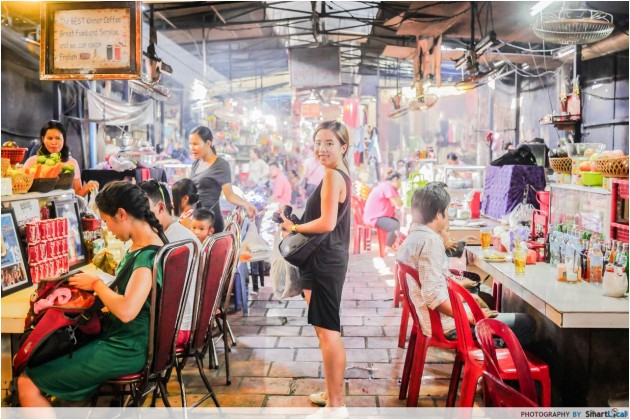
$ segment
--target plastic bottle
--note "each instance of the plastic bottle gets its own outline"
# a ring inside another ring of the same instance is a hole
[[[595,243],[589,253],[589,278],[590,282],[597,283],[601,283],[603,276],[603,254],[599,243]]]

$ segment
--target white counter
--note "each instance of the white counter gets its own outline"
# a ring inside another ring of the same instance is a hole
[[[477,266],[489,274],[493,276],[494,280],[502,284],[540,312],[558,326],[564,328],[629,328],[629,301],[627,293],[623,298],[613,298],[604,295],[601,285],[584,282],[572,283],[560,282],[556,280],[556,269],[548,264],[542,263],[526,266],[526,272],[524,276],[516,276],[513,262],[505,263],[492,263],[484,261],[481,257],[481,248],[476,246],[467,247],[471,261]]]

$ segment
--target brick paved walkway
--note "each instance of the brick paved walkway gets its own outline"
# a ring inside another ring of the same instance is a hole
[[[222,352],[219,353],[220,369],[206,369],[207,374],[222,406],[227,407],[312,407],[308,394],[324,389],[323,368],[314,329],[306,321],[306,304],[302,298],[281,301],[274,298],[270,287],[263,287],[250,303],[250,315],[244,318],[240,313],[230,316],[230,322],[238,341],[230,354],[232,385],[226,386]],[[341,318],[342,334],[347,354],[346,387],[346,402],[349,407],[403,407],[407,401],[398,400],[399,384],[406,351],[397,347],[397,340],[401,309],[393,307],[393,256],[378,258],[377,249],[357,255],[351,255],[347,277],[343,293]],[[454,355],[451,351],[429,348],[419,403],[420,407],[444,407]],[[205,393],[205,388],[193,363],[189,362],[184,375],[189,406]],[[180,396],[176,380],[172,379],[168,386],[170,402],[175,406],[179,405]],[[209,400],[202,405],[212,407],[213,403]]]

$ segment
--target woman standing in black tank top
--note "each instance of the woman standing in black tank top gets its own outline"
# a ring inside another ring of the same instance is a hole
[[[340,302],[348,264],[351,215],[349,209],[351,193],[351,183],[345,158],[349,145],[349,135],[345,125],[336,121],[328,121],[317,125],[314,134],[314,153],[326,170],[323,180],[307,201],[301,224],[294,224],[283,216],[284,222],[283,227],[288,231],[309,234],[320,234],[329,233],[305,266],[300,268],[300,280],[308,306],[308,322],[315,327],[323,359],[323,364],[326,383],[326,392],[312,395],[326,402],[327,409],[333,411],[336,418],[347,417],[343,391],[346,356],[340,332]],[[321,416],[322,412],[314,415]]]

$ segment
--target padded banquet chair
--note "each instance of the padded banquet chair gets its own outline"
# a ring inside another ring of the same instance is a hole
[[[371,227],[363,223],[363,214],[364,204],[358,196],[352,195],[351,198],[351,202],[354,219],[352,228],[353,232],[353,254],[359,254],[361,251],[361,246],[363,242],[363,250],[371,250]]]
[[[406,307],[412,318],[413,324],[404,365],[399,395],[399,399],[407,398],[407,407],[415,407],[417,404],[428,346],[437,347],[448,349],[456,349],[457,341],[447,340],[444,335],[439,312],[429,309],[432,337],[427,337],[423,334],[414,304],[410,297],[410,293],[406,278],[411,278],[420,289],[421,287],[417,270],[397,260],[395,267],[395,274],[399,279]]]
[[[175,345],[182,318],[187,295],[192,281],[193,264],[197,264],[198,246],[194,241],[189,239],[165,244],[156,254],[153,270],[153,278],[150,298],[151,306],[150,311],[149,342],[146,366],[139,372],[119,377],[106,382],[118,390],[119,396],[128,395],[132,397],[132,405],[138,407],[149,392],[153,391],[151,406],[155,406],[156,399],[159,394],[166,407],[170,407],[166,387],[170,374],[175,363]],[[162,271],[162,287],[158,286],[157,282],[158,270]],[[121,398],[121,405],[125,405]],[[94,398],[93,405],[97,404]]]
[[[484,405],[488,407],[538,407],[536,390],[532,376],[528,366],[528,360],[517,338],[507,325],[496,319],[485,319],[476,324],[476,332],[486,365],[486,369],[483,374]],[[519,385],[519,391],[506,384],[501,380],[498,365],[497,354],[494,341],[495,336],[501,338],[505,343],[515,366]]]
[[[229,355],[231,348],[229,342],[231,339],[232,345],[236,345],[237,343],[227,318],[227,314],[235,278],[239,262],[241,238],[240,240],[241,230],[236,218],[230,218],[226,225],[225,231],[233,232],[235,237],[234,251],[231,260],[228,265],[229,269],[228,274],[222,295],[222,300],[219,306],[217,316],[217,323],[219,330],[219,334],[214,337],[212,342],[214,363],[218,366],[218,359],[216,353],[216,346],[219,340],[223,338],[226,375],[226,384],[231,386],[231,379],[229,369]]]
[[[472,407],[474,399],[477,381],[485,368],[484,357],[479,345],[474,341],[472,331],[462,301],[466,302],[475,320],[479,322],[486,318],[481,309],[470,293],[453,279],[447,279],[448,288],[457,332],[457,353],[453,368],[447,401],[447,406],[454,406],[461,372],[463,367],[462,387],[461,388],[459,406],[464,407]],[[542,406],[549,407],[551,403],[551,388],[548,365],[530,353],[526,353],[528,366],[533,379],[541,383],[542,395]],[[518,380],[517,369],[508,349],[496,349],[496,364],[500,379],[505,380]]]
[[[185,387],[183,381],[182,372],[189,357],[194,358],[201,378],[209,393],[196,402],[193,407],[197,406],[211,397],[218,408],[219,403],[204,371],[203,364],[203,358],[212,345],[212,327],[220,304],[223,289],[229,278],[236,238],[233,232],[227,231],[209,236],[204,243],[199,258],[200,263],[195,291],[196,295],[193,311],[193,319],[189,341],[185,345],[176,347],[176,357],[175,366],[182,399],[182,406],[186,407]]]

